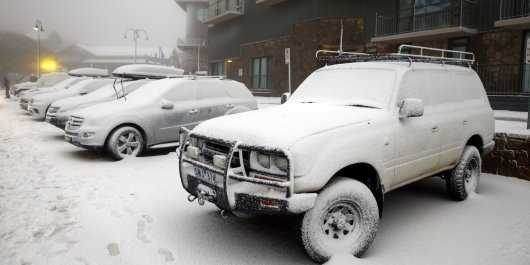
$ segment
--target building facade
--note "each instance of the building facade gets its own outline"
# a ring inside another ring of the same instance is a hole
[[[400,43],[475,52],[477,60],[475,66],[483,81],[493,106],[499,109],[526,110],[530,88],[530,36],[527,32],[530,27],[530,1],[524,0],[375,0],[350,1],[346,0],[210,0],[207,17],[209,45],[208,49],[209,71],[213,74],[224,74],[230,78],[244,82],[256,95],[277,96],[288,90],[288,71],[284,61],[284,48],[291,48],[292,88],[296,87],[313,71],[319,67],[314,55],[317,49],[338,49],[341,20],[344,25],[344,50],[373,53],[395,52]]]
[[[208,42],[207,33],[208,33],[207,24],[204,23],[208,16],[208,0],[174,0],[185,12],[186,14],[185,24],[186,22],[185,37],[177,39],[177,46],[182,52],[180,56],[180,64],[186,73],[195,73],[199,71],[208,71],[207,46]]]

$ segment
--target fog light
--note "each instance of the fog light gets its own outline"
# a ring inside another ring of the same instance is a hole
[[[94,136],[95,134],[95,132],[85,132],[81,134],[82,138],[89,138]]]
[[[213,158],[213,162],[214,166],[219,167],[217,168],[225,169],[226,167],[226,160],[227,160],[226,156],[222,155],[214,155]]]
[[[194,159],[198,159],[199,155],[199,148],[194,146],[188,146],[186,151],[186,155],[191,158]]]

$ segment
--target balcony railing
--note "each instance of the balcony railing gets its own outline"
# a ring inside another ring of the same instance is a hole
[[[477,72],[481,79],[488,94],[491,95],[503,95],[526,94],[530,93],[530,65],[522,64],[501,64],[497,65],[479,65],[475,67]]]
[[[429,30],[451,27],[464,27],[475,28],[477,19],[477,7],[475,3],[467,0],[461,0],[458,4],[434,5],[429,6],[419,9],[415,8],[411,9],[400,10],[398,14],[390,16],[376,15],[376,25],[375,36],[378,37]]]
[[[244,14],[244,0],[211,0],[208,10],[208,18],[206,23],[210,23],[214,24],[220,22],[240,16]]]
[[[530,1],[528,0],[500,0],[500,20],[503,20],[515,18],[530,16]]]

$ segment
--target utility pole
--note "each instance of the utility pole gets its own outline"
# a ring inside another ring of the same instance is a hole
[[[42,22],[38,19],[37,19],[33,28],[33,30],[37,32],[37,77],[40,78],[40,44],[41,40],[40,35],[41,32],[44,32],[44,30]]]
[[[127,39],[129,31],[130,32],[132,33],[132,39],[134,43],[134,63],[138,62],[137,61],[137,58],[138,40],[142,38],[142,35],[146,41],[150,39],[149,38],[147,31],[143,29],[131,28],[129,29],[127,29],[124,34],[124,39]]]

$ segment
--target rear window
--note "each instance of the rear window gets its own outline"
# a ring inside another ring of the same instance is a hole
[[[250,98],[253,96],[252,95],[248,88],[243,85],[243,84],[235,82],[233,82],[234,85],[224,87],[228,95],[232,98]]]
[[[198,88],[198,95],[199,99],[206,99],[215,98],[228,97],[227,93],[224,88],[225,86],[224,84],[218,81],[200,81],[196,83]]]

